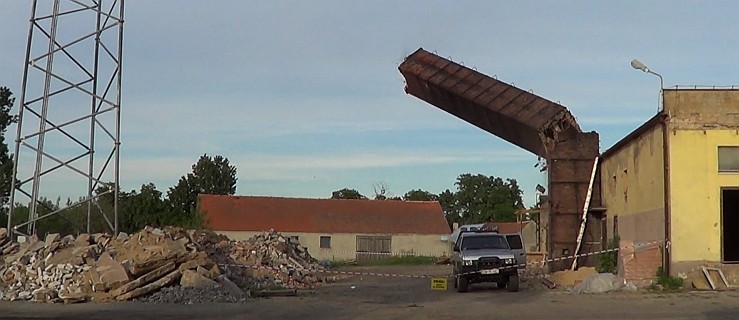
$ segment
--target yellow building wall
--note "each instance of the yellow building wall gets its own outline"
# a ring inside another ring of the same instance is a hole
[[[600,160],[599,170],[600,174],[602,203],[607,210],[607,229],[609,239],[614,237],[614,217],[618,216],[618,233],[622,240],[650,241],[664,239],[664,161],[662,124],[658,124],[606,158]]]
[[[664,89],[664,108],[669,116],[670,182],[671,238],[671,274],[678,274],[695,269],[699,265],[714,265],[720,263],[722,258],[721,191],[723,187],[739,187],[739,176],[735,173],[718,173],[718,146],[739,146],[739,89]]]
[[[670,140],[671,220],[672,262],[708,261],[715,262],[721,261],[721,187],[739,187],[739,173],[718,173],[718,146],[739,146],[739,134],[738,130],[685,130],[675,129],[670,132]]]
[[[316,233],[307,233],[281,232],[284,237],[297,236],[300,244],[307,248],[309,253],[315,258],[319,260],[328,260],[339,261],[352,260],[356,258],[356,237],[365,235],[370,236],[378,236],[378,234],[363,234],[329,233],[322,234]],[[385,236],[391,236],[391,250],[394,255],[403,255],[450,256],[450,247],[447,241],[449,235],[407,234],[384,235]],[[253,236],[263,232],[243,231],[215,231],[215,232],[229,237],[234,240],[247,240]],[[320,248],[320,236],[331,236],[331,248]]]

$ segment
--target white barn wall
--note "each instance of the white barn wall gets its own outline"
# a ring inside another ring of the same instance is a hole
[[[281,232],[284,237],[297,236],[301,245],[307,248],[310,254],[315,258],[319,260],[323,260],[342,261],[356,259],[356,236],[391,236],[391,249],[393,254],[408,254],[432,256],[450,256],[450,244],[446,241],[448,234],[374,234],[332,233],[315,233]],[[257,231],[221,231],[215,230],[216,233],[224,235],[234,240],[245,240],[263,232]],[[320,248],[320,236],[331,236],[331,248],[327,249]]]

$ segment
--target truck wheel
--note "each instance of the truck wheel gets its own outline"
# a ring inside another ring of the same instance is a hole
[[[468,290],[469,283],[467,278],[463,276],[457,276],[456,279],[456,286],[457,292],[463,293],[461,292],[467,292]]]
[[[516,273],[516,275],[511,275],[507,284],[507,288],[509,292],[517,292],[519,289],[519,277]]]
[[[453,276],[452,278],[453,288],[456,288],[454,289],[458,288],[457,278],[458,278],[457,276]]]

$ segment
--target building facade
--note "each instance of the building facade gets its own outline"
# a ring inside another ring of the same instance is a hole
[[[344,200],[330,199],[309,199],[266,197],[199,195],[199,208],[205,215],[206,224],[214,231],[235,240],[246,240],[255,235],[271,229],[286,236],[296,238],[309,252],[316,259],[337,261],[374,259],[396,255],[448,256],[450,254],[448,240],[451,232],[438,202],[414,201]]]
[[[661,245],[664,267],[672,276],[681,275],[700,266],[739,262],[739,202],[739,89],[684,89],[678,88],[663,90],[663,110],[601,155],[599,170],[603,205],[607,210],[607,230],[609,239],[617,235],[623,240],[639,243],[666,240]]]

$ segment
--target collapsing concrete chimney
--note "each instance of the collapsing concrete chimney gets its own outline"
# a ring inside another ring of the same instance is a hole
[[[406,92],[511,143],[546,159],[549,182],[548,188],[550,197],[549,213],[548,252],[550,258],[560,257],[575,250],[579,226],[594,159],[599,155],[599,138],[596,132],[583,133],[572,114],[563,106],[419,48],[402,62],[398,69],[406,80]],[[557,271],[566,268],[573,261],[569,259],[550,266]],[[593,192],[592,204],[600,205],[599,188]],[[596,238],[589,243],[601,240]]]
[[[565,139],[581,132],[578,124],[568,110],[563,106],[438,56],[420,49],[406,58],[399,68],[406,80],[406,92],[505,140],[542,157],[546,157],[548,152],[556,141]]]

